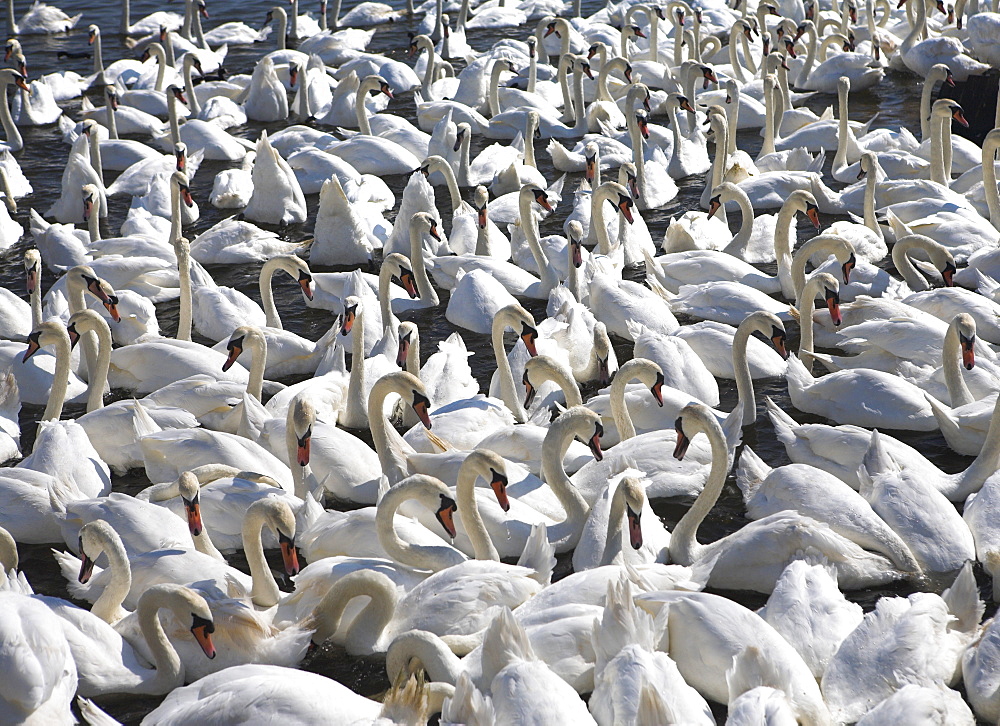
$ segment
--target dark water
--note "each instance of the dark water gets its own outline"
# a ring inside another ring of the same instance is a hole
[[[66,0],[61,5],[68,13],[85,12],[79,28],[65,35],[21,38],[32,78],[64,67],[87,75],[92,67],[90,58],[57,58],[58,51],[87,52],[87,23],[103,24],[104,63],[132,55],[117,36],[118,10],[114,3],[90,5]],[[18,219],[27,228],[29,207],[44,213],[60,193],[60,179],[68,151],[54,126],[21,128],[26,146],[17,158],[34,186],[35,194],[19,201]],[[851,117],[865,120],[878,111],[877,126],[919,128],[917,114],[921,84],[915,76],[890,72],[881,85],[869,92],[851,95]],[[388,686],[379,660],[350,658],[340,649],[326,647],[311,657],[303,667],[341,681],[364,695],[376,695]],[[276,300],[286,328],[312,339],[318,339],[334,321],[327,311],[305,308],[294,285],[275,285]],[[21,546],[22,566],[37,592],[69,597],[47,546]],[[713,540],[736,530],[745,523],[742,499],[731,482],[701,530],[703,539]],[[671,216],[697,207],[704,179],[695,177],[678,182],[680,194],[667,208],[642,213],[656,241],[661,238]],[[201,207],[201,220],[185,232],[189,240],[227,215],[207,203],[214,176],[228,164],[205,161],[190,189]],[[420,325],[425,358],[454,328],[443,317],[448,291],[441,291],[441,308],[404,315]],[[210,6],[212,17],[205,29],[232,19],[254,25],[262,22],[271,3],[264,0],[237,3],[214,1]],[[903,434],[899,437],[918,448],[946,471],[962,470],[970,461],[949,451],[939,434]],[[369,49],[403,61],[409,32],[416,30],[417,21],[405,21],[379,27]],[[746,428],[744,438],[772,467],[789,462],[761,410],[757,425]],[[26,237],[0,255],[0,284],[25,296],[21,258],[32,242]],[[98,699],[99,704],[125,723],[136,723],[162,699],[121,696]],[[209,267],[218,284],[234,286],[258,301],[258,265]],[[469,359],[475,375],[485,386],[495,367],[488,337],[460,330],[474,356]],[[230,74],[250,72],[256,59],[274,48],[273,41],[256,45],[231,47],[225,65]],[[526,37],[533,25],[515,29],[469,31],[469,44],[483,51],[501,37]],[[801,421],[820,420],[792,409],[783,380],[757,382],[757,396],[769,395]],[[283,237],[295,241],[311,236],[319,195],[308,196],[309,221],[278,230]],[[869,609],[882,594],[908,594],[912,586],[903,583],[892,588],[852,593],[848,596]],[[110,199],[106,235],[115,236],[129,206],[127,199]],[[29,450],[41,407],[25,406],[21,414],[25,450]],[[162,332],[169,336],[176,328],[177,302],[156,306]],[[673,526],[686,509],[683,503],[657,502],[654,507],[666,524]],[[142,470],[115,479],[115,490],[133,492],[147,484]],[[541,235],[559,232],[571,205],[565,204],[541,224]],[[229,132],[255,141],[262,129],[277,130],[282,124],[251,124]],[[558,177],[541,142],[536,144],[536,156],[541,172],[551,181]],[[405,94],[390,103],[389,112],[412,116],[412,94]],[[756,132],[742,131],[738,146],[754,155],[762,142]],[[731,409],[737,401],[732,381],[721,382],[722,409]],[[133,21],[156,9],[182,9],[146,2],[132,5]],[[726,593],[750,607],[759,607],[766,598],[753,593]],[[808,104],[818,111],[837,101],[833,96],[815,96]],[[386,180],[399,199],[406,177],[390,177]],[[526,305],[539,320],[544,316],[544,303],[529,300]],[[631,345],[616,340],[619,361],[631,357]],[[574,190],[581,175],[570,175],[564,191]],[[66,113],[77,119],[78,100],[67,104]],[[66,406],[65,417],[79,416],[83,407]],[[799,229],[801,241],[813,234],[810,224]],[[474,138],[473,154],[490,142]],[[598,2],[584,2],[585,14],[599,8]],[[45,272],[43,291],[55,281],[51,273]],[[738,226],[738,213],[730,217],[735,230]],[[641,280],[640,269],[626,275]],[[978,573],[988,599],[985,577]],[[19,15],[28,4],[20,2]],[[823,218],[824,226],[835,219]],[[92,97],[97,106],[104,100]],[[245,562],[232,563],[245,569]],[[446,204],[446,193],[438,196]]]

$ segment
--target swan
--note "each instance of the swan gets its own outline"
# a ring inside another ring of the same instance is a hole
[[[66,33],[75,27],[82,15],[69,16],[59,8],[42,2],[34,2],[28,11],[21,17],[20,21],[15,21],[14,4],[13,0],[7,0],[7,24],[8,32],[17,35],[28,35]]]
[[[698,432],[705,432],[709,437],[713,453],[711,473],[703,491],[672,532],[670,547],[674,563],[691,565],[705,558],[717,558],[709,581],[719,588],[751,590],[770,593],[785,567],[799,549],[812,548],[824,555],[836,568],[841,586],[847,589],[877,586],[905,576],[883,556],[870,553],[833,531],[829,526],[796,512],[784,511],[753,522],[722,539],[705,546],[696,541],[697,529],[721,493],[728,468],[727,444],[723,432],[711,410],[702,404],[692,403],[682,409],[677,425],[677,445],[674,456],[683,457],[689,440]],[[755,553],[750,560],[744,555],[749,552]]]
[[[271,145],[265,131],[258,140],[252,173],[253,192],[243,213],[247,219],[257,222],[280,225],[299,224],[306,220],[306,204],[304,195],[293,171],[289,165]]]
[[[841,53],[828,57],[817,66],[813,67],[817,54],[817,30],[812,20],[805,20],[797,29],[797,36],[808,34],[806,61],[795,82],[796,87],[808,90],[813,90],[830,93],[835,92],[840,77],[847,77],[855,91],[865,90],[879,84],[886,71],[866,54],[849,52]],[[827,36],[824,40],[824,45],[831,36]]]
[[[872,433],[870,448],[863,461],[864,470],[859,473],[863,494],[880,516],[887,521],[906,543],[924,571],[930,573],[945,573],[957,570],[966,560],[975,558],[975,547],[971,531],[945,495],[911,471],[901,469],[882,448],[879,435],[877,431]]]
[[[863,611],[857,603],[849,601],[839,589],[836,569],[822,558],[793,559],[783,572],[767,602],[757,613],[788,640],[802,656],[817,679],[821,679],[829,662],[843,641],[863,620]]]
[[[910,31],[903,41],[892,61],[894,67],[904,67],[921,76],[925,77],[933,66],[939,63],[945,64],[952,72],[955,81],[967,81],[970,75],[979,75],[988,71],[990,67],[986,64],[978,62],[965,52],[965,48],[961,41],[955,38],[940,36],[930,38],[927,28],[926,8],[917,3],[915,8],[916,16]]]
[[[808,665],[789,643],[757,614],[738,604],[719,595],[695,592],[650,592],[638,594],[635,598],[638,606],[656,617],[662,612],[665,622],[656,627],[669,641],[668,652],[684,679],[706,698],[716,702],[729,701],[728,674],[732,668],[734,659],[749,647],[758,650],[762,682],[785,693],[798,721],[805,724],[826,724],[832,722],[830,714]]]
[[[822,680],[822,694],[837,722],[857,722],[870,709],[909,683],[943,688],[956,684],[960,675],[962,653],[977,636],[984,607],[979,598],[971,565],[967,564],[951,586],[941,594],[918,592],[907,597],[883,597],[858,627],[847,637],[831,660]],[[866,676],[878,672],[883,674],[883,678],[870,680]]]
[[[46,607],[20,593],[0,593],[0,625],[4,642],[9,644],[3,651],[3,662],[17,678],[11,678],[0,693],[0,717],[11,723],[34,724],[74,724],[76,720],[69,707],[78,682],[77,670],[70,647],[61,629],[59,618]]]
[[[190,623],[189,630],[209,659],[216,656],[211,634],[214,630],[212,613],[206,600],[191,588],[171,584],[152,585],[139,599],[135,613],[146,649],[153,657],[152,668],[146,666],[146,657],[139,652],[113,627],[95,615],[60,598],[35,595],[33,599],[43,604],[57,616],[76,663],[79,680],[78,692],[80,696],[91,697],[119,693],[163,695],[184,684],[185,676],[183,664],[164,632],[157,613],[163,609],[170,610],[180,623]]]
[[[188,118],[183,125],[179,124],[176,103],[184,101],[182,92],[177,87],[169,87],[167,91],[169,126],[167,133],[158,133],[153,136],[164,150],[172,150],[176,144],[183,140],[191,154],[202,151],[205,159],[221,161],[240,162],[244,159],[248,151],[255,151],[255,145],[248,141],[229,134],[220,126],[212,122]]]
[[[747,446],[741,455],[737,475],[737,483],[741,490],[749,518],[756,520],[789,509],[830,526],[833,531],[865,548],[885,555],[902,571],[917,573],[923,569],[899,534],[877,515],[867,500],[833,475],[805,464],[792,464],[772,470]]]

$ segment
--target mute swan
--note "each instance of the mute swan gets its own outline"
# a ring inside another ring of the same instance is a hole
[[[265,130],[258,141],[252,174],[254,190],[243,213],[249,220],[271,224],[285,225],[303,223],[306,218],[306,207],[304,195],[290,166],[270,144]]]
[[[741,490],[749,518],[756,520],[786,510],[792,510],[830,526],[833,531],[867,549],[881,553],[892,560],[900,570],[916,573],[921,571],[921,565],[898,534],[874,512],[869,502],[842,481],[822,470],[803,464],[792,464],[774,469],[767,466],[748,446],[742,453],[737,472],[737,483]]]
[[[874,706],[908,684],[944,687],[956,684],[960,676],[961,654],[977,635],[984,607],[979,598],[971,565],[967,564],[951,586],[940,595],[924,592],[914,593],[907,598],[883,597],[858,627],[847,637],[831,660],[822,680],[822,693],[835,719],[846,722],[856,721]],[[883,673],[883,678],[869,680],[867,676],[876,672]]]
[[[59,8],[40,2],[34,2],[26,14],[21,17],[20,21],[15,22],[14,5],[13,0],[8,0],[7,7],[7,24],[8,32],[17,35],[51,34],[68,32],[75,27],[82,15],[69,16]]]
[[[71,711],[70,704],[78,682],[77,670],[70,647],[60,626],[59,618],[45,607],[20,593],[0,593],[0,625],[4,642],[9,646],[3,650],[3,665],[10,669],[12,676],[0,692],[0,717],[10,723],[33,724],[74,724],[76,720]]]
[[[212,612],[204,598],[192,589],[175,584],[158,584],[150,587],[138,600],[136,615],[146,649],[153,657],[153,668],[147,667],[145,658],[111,626],[93,614],[59,598],[40,596],[34,597],[57,615],[77,666],[79,695],[89,697],[118,693],[161,695],[183,685],[185,678],[184,667],[163,629],[157,613],[162,609],[170,610],[181,623],[190,623],[190,631],[209,659],[216,655],[211,635],[214,630]]]
[[[838,586],[836,569],[822,558],[793,559],[783,572],[765,606],[758,611],[759,615],[785,637],[802,656],[817,679],[821,679],[829,662],[843,641],[863,620],[863,611],[859,605],[846,599]]]
[[[676,456],[683,457],[690,438],[701,430],[708,435],[713,451],[712,470],[705,488],[691,508],[675,527],[671,536],[671,558],[679,564],[693,564],[705,558],[718,557],[709,580],[716,586],[732,589],[746,589],[770,593],[787,563],[798,551],[808,547],[823,553],[836,568],[842,588],[853,589],[891,582],[903,576],[886,558],[868,552],[834,532],[829,526],[795,512],[785,511],[751,523],[722,539],[708,545],[699,544],[696,539],[697,529],[721,493],[728,468],[728,454],[724,435],[714,415],[702,403],[685,406],[679,417]],[[749,562],[743,554],[753,551],[755,556]]]
[[[917,4],[915,9],[916,17],[909,33],[900,45],[897,55],[892,58],[892,65],[896,67],[904,67],[921,76],[926,76],[934,64],[943,63],[951,70],[955,81],[966,81],[970,75],[978,75],[989,71],[989,65],[977,61],[967,54],[961,40],[949,37],[929,37],[927,29],[926,9]],[[925,40],[918,40],[923,36]]]
[[[668,653],[687,682],[705,697],[716,702],[728,701],[729,693],[727,678],[735,657],[748,647],[756,648],[760,654],[763,684],[784,692],[800,723],[818,725],[831,723],[830,713],[821,696],[819,687],[803,659],[786,640],[757,614],[734,602],[718,595],[694,592],[652,592],[636,595],[637,605],[658,618],[663,614],[659,627],[665,629],[669,644]]]

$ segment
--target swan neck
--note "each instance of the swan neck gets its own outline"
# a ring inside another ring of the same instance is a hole
[[[734,26],[730,32],[728,48],[729,61],[733,70],[735,79],[741,84],[746,83],[746,76],[743,68],[739,61],[737,50],[738,38],[741,31],[738,26]]]
[[[263,381],[267,355],[266,346],[266,341],[263,336],[255,331],[246,336],[246,344],[251,350],[251,362],[248,374],[247,392],[259,401],[262,401],[262,395]]]
[[[276,307],[273,294],[272,283],[273,276],[278,267],[276,263],[277,258],[273,258],[262,266],[259,278],[259,290],[266,319],[265,325],[270,328],[283,329],[279,314]]]
[[[998,193],[995,159],[996,152],[1000,145],[1000,135],[989,136],[984,143],[983,148],[982,162],[984,190],[988,207],[990,221],[995,228],[1000,230],[1000,193]],[[1000,109],[1000,101],[997,108]]]
[[[774,88],[769,82],[765,82],[764,87],[765,118],[764,137],[764,141],[757,158],[759,160],[765,156],[776,152],[775,141],[776,126],[778,125],[778,113],[775,107],[774,92]]]
[[[251,596],[254,605],[264,608],[269,608],[275,606],[281,597],[277,584],[265,559],[262,540],[262,528],[267,525],[267,520],[256,510],[248,512],[243,522],[242,529],[242,536],[243,546],[253,583],[252,587]]]
[[[356,96],[356,116],[359,129],[361,134],[371,136],[372,132],[365,105],[365,101],[368,91],[370,90],[369,86],[363,80],[358,89]]]
[[[802,284],[804,284],[804,260],[802,266],[802,279],[798,280],[795,275],[795,265],[791,250],[792,246],[791,237],[794,226],[796,212],[795,207],[787,202],[779,209],[774,235],[774,241],[778,275],[782,288],[782,293],[786,298],[791,300],[796,299]]]
[[[51,391],[41,420],[46,421],[60,419],[67,391],[70,371],[70,361],[71,351],[68,337],[59,336],[54,344],[56,361]]]
[[[429,101],[435,100],[432,94],[432,86],[434,81],[435,53],[433,45],[429,43],[424,47],[427,52],[427,64],[422,82],[422,92],[425,98]],[[440,19],[437,21],[440,23]]]
[[[979,454],[964,472],[956,477],[964,487],[962,493],[962,500],[970,493],[979,491],[985,481],[995,473],[1000,463],[1000,410],[1000,406],[995,406],[983,446]]]
[[[177,101],[173,93],[167,93],[168,120],[169,122],[171,144],[175,146],[176,144],[180,143],[180,138],[179,125],[176,106]]]
[[[604,549],[600,565],[603,566],[612,565],[619,556],[623,554],[622,541],[622,529],[626,505],[624,493],[624,481],[619,481],[611,500],[608,518],[608,525]]]
[[[961,367],[959,362],[961,358],[961,346],[958,329],[954,323],[949,326],[945,336],[942,351],[942,365],[947,389],[951,400],[952,408],[971,403],[975,400],[968,387],[961,372]]]
[[[97,324],[92,331],[96,334],[98,341],[98,353],[96,369],[90,376],[88,387],[87,413],[104,407],[103,396],[107,383],[111,359],[112,347],[112,339],[109,327],[105,324]]]
[[[638,202],[642,202],[644,206],[647,198],[643,142],[634,112],[629,112],[627,120],[632,150],[632,161],[636,168],[636,177],[639,194]],[[600,248],[603,255],[610,254],[610,245],[606,231],[606,227],[598,227],[598,239],[606,244]],[[678,120],[676,111],[672,118],[674,149],[680,149],[680,133],[677,126]],[[603,221],[603,206],[601,206],[600,217]],[[601,237],[601,230],[604,230],[603,241]],[[606,200],[602,198],[601,203]]]
[[[434,307],[439,304],[439,298],[429,279],[424,260],[424,254],[420,230],[412,222],[409,229],[410,245],[410,259],[411,269],[414,275],[420,299],[425,306]]]
[[[361,653],[373,649],[386,627],[392,620],[396,609],[398,598],[395,588],[386,577],[374,577],[372,572],[361,571],[356,576],[342,579],[329,590],[314,611],[314,616],[317,627],[312,641],[316,643],[323,643],[337,632],[348,604],[356,597],[367,597],[371,600],[353,620],[344,641],[349,653]]]
[[[607,256],[611,254],[611,246],[605,220],[604,204],[607,199],[606,193],[603,187],[595,190],[592,194],[591,224],[594,229],[598,242],[598,250],[600,254]],[[641,182],[642,176],[637,174],[638,178]],[[635,157],[635,152],[633,148],[633,157]],[[637,164],[637,173],[639,168]]]
[[[508,321],[499,318],[494,321],[491,335],[497,370],[500,382],[501,397],[504,403],[513,414],[515,419],[519,423],[524,423],[528,417],[516,391],[513,376],[507,356],[503,338],[505,329],[508,325]],[[517,326],[517,321],[510,323],[512,327]]]
[[[108,560],[110,572],[110,582],[92,606],[91,612],[112,626],[127,614],[121,606],[131,589],[132,581],[130,564],[124,547],[119,537],[102,536],[102,549]]]
[[[102,201],[99,194],[98,194],[87,221],[88,227],[88,235],[91,243],[95,243],[101,241],[100,224]],[[100,173],[99,169],[95,169],[99,175]],[[92,151],[92,161],[94,158]],[[98,156],[98,166],[100,163]]]
[[[500,75],[503,71],[503,66],[499,63],[495,62],[491,70],[488,99],[491,117],[500,114],[499,95],[499,85]]]
[[[876,218],[875,205],[875,194],[878,181],[876,172],[874,169],[866,175],[866,185],[864,199],[864,206],[863,219],[864,225],[876,233],[880,240],[884,240],[884,234]],[[994,183],[994,190],[997,188]],[[987,188],[987,197],[989,193]]]
[[[479,472],[473,470],[467,465],[463,465],[459,471],[456,489],[456,498],[458,506],[458,511],[467,534],[472,544],[476,559],[500,561],[499,555],[491,539],[479,509],[478,501],[476,495],[476,480]]]
[[[190,53],[185,56],[183,65],[185,89],[192,117],[196,117],[200,115],[202,110],[194,88],[193,79],[193,62],[194,56]]]
[[[554,270],[550,268],[549,261],[539,242],[537,221],[531,207],[532,197],[528,194],[521,193],[519,197],[519,204],[520,220],[527,244],[537,267],[539,271],[541,290],[545,295],[558,283]]]
[[[894,266],[912,291],[917,292],[927,290],[930,286],[925,277],[916,268],[909,257],[908,251],[912,248],[922,246],[912,239],[905,239],[896,243],[893,247],[891,254]]]
[[[811,71],[816,60],[817,50],[817,34],[815,28],[807,28],[808,37],[807,54],[804,66],[796,80],[796,85],[800,87],[804,87],[808,84]]]
[[[612,382],[609,394],[612,415],[621,441],[635,437],[636,431],[627,406],[625,396],[628,383],[636,377],[628,370],[623,372],[624,364],[619,370]]]
[[[159,597],[141,599],[137,611],[137,617],[140,630],[153,658],[156,672],[153,681],[157,687],[157,691],[175,688],[183,684],[184,670],[182,662],[174,647],[167,638],[158,615],[160,608],[165,606]]]
[[[751,424],[756,420],[756,406],[753,381],[749,367],[747,352],[747,345],[751,331],[749,326],[741,325],[737,330],[734,336],[732,354],[732,361],[735,374],[738,399],[743,404],[743,426]]]
[[[352,338],[352,351],[351,369],[349,378],[346,417],[346,424],[355,427],[363,427],[366,417],[370,417],[372,413],[370,403],[366,411],[364,393],[367,388],[366,382],[365,357],[365,317],[364,304],[359,302],[356,309],[354,322],[351,330]],[[382,409],[380,408],[374,412],[377,418],[382,419]]]
[[[697,542],[697,533],[701,524],[718,500],[724,486],[729,466],[728,449],[722,432],[717,424],[704,429],[709,438],[711,448],[712,460],[710,472],[704,488],[694,503],[677,524],[671,534],[670,547],[671,558],[675,563],[687,566],[693,565],[705,547]]]
[[[574,71],[573,82],[573,94],[576,113],[574,129],[577,135],[581,136],[587,133],[587,119],[583,88],[583,76],[582,71],[578,68]],[[568,34],[563,42],[568,43]]]
[[[582,526],[589,514],[590,508],[585,499],[573,485],[565,470],[563,461],[575,434],[574,428],[575,424],[574,417],[570,412],[566,412],[550,427],[543,440],[541,469],[543,479],[556,496],[566,513],[565,525],[571,531],[570,544],[574,547],[582,532]]]

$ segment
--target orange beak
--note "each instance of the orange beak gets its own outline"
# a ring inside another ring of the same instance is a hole
[[[773,327],[771,339],[772,344],[783,360],[787,360],[789,354],[786,347],[786,333],[783,331]]]
[[[429,430],[433,427],[429,414],[430,400],[424,395],[414,391],[414,396],[412,406],[413,410],[417,415],[424,427]]]
[[[345,336],[351,332],[355,320],[356,314],[355,306],[351,306],[345,310],[344,320],[342,324],[340,333]]]
[[[553,211],[552,205],[548,202],[546,192],[539,190],[535,197],[536,202],[546,211]]]
[[[947,262],[941,274],[946,287],[950,287],[954,286],[954,275],[957,270],[956,266],[952,262]]]
[[[457,534],[454,522],[454,514],[457,509],[457,503],[452,499],[444,495],[440,495],[441,501],[441,506],[434,514],[450,538],[454,539]]]
[[[961,336],[961,340],[962,358],[963,364],[967,370],[972,370],[975,364],[975,355],[974,351],[975,337],[967,338],[965,336]]]
[[[628,527],[631,547],[636,550],[640,549],[643,544],[643,540],[641,527],[640,514],[633,511],[632,508],[627,506],[626,516],[628,521]]]
[[[30,358],[38,351],[41,347],[38,341],[38,332],[33,332],[28,339],[28,346],[22,358],[22,363],[26,362]]]
[[[650,390],[659,407],[663,406],[662,388],[664,384],[664,377],[662,372],[657,374],[656,380]]]
[[[521,338],[530,356],[535,357],[537,353],[535,342],[538,336],[537,330],[526,323],[522,323],[522,327]]]
[[[595,426],[595,431],[591,438],[588,441],[588,445],[593,455],[597,461],[601,461],[603,458],[603,453],[601,448],[600,439],[603,435],[604,431],[603,426],[599,421]]]
[[[222,367],[223,372],[228,371],[237,360],[243,351],[242,343],[244,338],[242,337],[234,341],[232,339],[227,346],[228,352],[229,350],[228,356]]]
[[[675,422],[676,440],[675,448],[673,454],[674,458],[678,460],[683,460],[690,444],[690,440],[685,434],[682,427],[682,421],[680,417],[678,417]]]
[[[299,565],[295,545],[294,538],[287,537],[284,533],[279,532],[278,536],[280,548],[282,555],[285,572],[289,576],[297,575],[299,571]]]
[[[299,466],[303,467],[308,465],[310,460],[311,442],[312,433],[311,425],[301,437],[297,437],[297,462]]]
[[[404,368],[410,347],[410,335],[406,334],[400,339],[397,352],[396,364],[400,369]]]
[[[806,215],[814,225],[814,226],[818,231],[821,226],[820,220],[818,214],[818,209],[815,205],[809,204],[806,210]]]
[[[501,508],[506,512],[510,510],[510,503],[506,492],[508,481],[507,476],[491,469],[492,474],[491,487]]]
[[[193,618],[193,623],[190,630],[193,636],[198,643],[205,655],[210,659],[214,659],[216,655],[216,650],[212,640],[211,635],[215,630],[213,622],[195,615]]]
[[[825,292],[825,299],[832,321],[835,326],[839,326],[842,322],[842,318],[839,306],[839,295],[837,291],[827,289]]]
[[[196,494],[192,501],[182,498],[187,516],[189,530],[192,536],[199,536],[203,530],[203,525],[200,507],[200,497]]]

